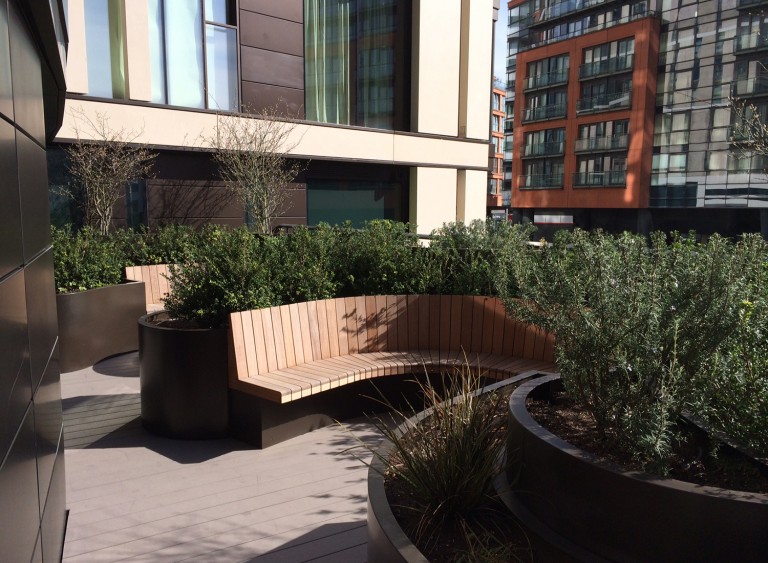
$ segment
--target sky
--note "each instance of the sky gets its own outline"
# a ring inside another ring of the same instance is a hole
[[[507,23],[507,17],[508,9],[506,0],[501,0],[498,21],[496,22],[493,71],[495,76],[504,81],[506,76],[506,45]]]

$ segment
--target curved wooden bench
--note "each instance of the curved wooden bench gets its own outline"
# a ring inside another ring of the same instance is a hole
[[[145,285],[145,295],[147,312],[151,313],[165,309],[162,300],[170,293],[169,278],[169,267],[166,263],[157,265],[131,266],[125,268],[125,278],[132,281],[143,281]]]
[[[554,372],[552,336],[532,326],[516,321],[508,316],[500,300],[489,297],[430,295],[390,295],[329,299],[230,314],[229,376],[231,424],[233,431],[243,430],[242,426],[257,426],[261,439],[246,436],[247,441],[265,442],[264,432],[270,428],[269,418],[278,425],[287,423],[294,415],[303,416],[304,404],[319,404],[316,399],[327,391],[363,380],[403,374],[444,372],[467,362],[487,379],[503,379],[529,371]]]

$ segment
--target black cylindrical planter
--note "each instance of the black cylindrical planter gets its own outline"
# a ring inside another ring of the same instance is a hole
[[[164,317],[166,313],[154,313],[139,318],[139,349],[142,421],[145,427],[152,432],[166,437],[180,439],[205,439],[223,437],[228,434],[227,329],[185,329],[159,326],[153,322]]]
[[[579,547],[578,553],[570,553],[577,559],[587,561],[603,559],[626,562],[631,561],[764,561],[768,550],[768,495],[727,490],[625,470],[603,461],[555,436],[536,422],[526,410],[526,400],[530,394],[545,394],[548,386],[556,382],[557,376],[541,377],[522,385],[510,397],[510,422],[508,451],[519,462],[510,467],[508,485],[520,510],[512,509],[520,519],[540,536],[558,536]]]

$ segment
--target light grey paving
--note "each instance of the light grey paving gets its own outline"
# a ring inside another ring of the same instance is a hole
[[[70,512],[64,552],[64,561],[207,562],[262,561],[266,563],[311,561],[355,563],[366,560],[366,467],[356,456],[369,457],[362,449],[348,450],[362,441],[373,446],[381,438],[367,421],[359,420],[335,427],[324,428],[264,450],[256,450],[237,440],[179,441],[152,436],[141,428],[137,354],[128,354],[104,361],[91,368],[61,375],[65,425],[67,501]]]

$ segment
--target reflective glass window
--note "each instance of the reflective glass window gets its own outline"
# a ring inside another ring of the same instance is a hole
[[[232,111],[237,109],[238,101],[237,68],[237,39],[235,29],[208,24],[206,28],[206,52],[208,73],[207,78],[208,85],[207,94],[208,108]]]
[[[307,220],[309,225],[316,225],[322,222],[333,224],[341,224],[348,220],[352,222],[353,227],[362,227],[364,222],[377,219],[404,220],[403,199],[403,188],[400,183],[381,181],[309,180],[307,184]],[[344,205],[338,205],[343,199]]]
[[[231,25],[235,25],[235,5],[234,0],[205,0],[205,17],[206,21],[220,24]]]
[[[172,105],[201,108],[205,108],[204,79],[202,6],[197,2],[165,2],[165,26],[167,73],[168,103]]]
[[[149,22],[150,62],[152,97],[152,102],[166,104],[167,102],[166,87],[165,54],[164,11],[162,0],[148,0]]]
[[[124,49],[122,11],[122,0],[90,0],[84,3],[85,15],[86,49],[88,77],[88,94],[95,97],[112,98],[125,98],[125,56]]]

